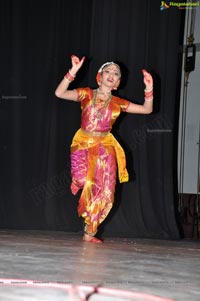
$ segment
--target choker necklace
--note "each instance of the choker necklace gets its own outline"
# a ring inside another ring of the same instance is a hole
[[[105,92],[101,91],[98,87],[97,92],[100,94],[102,94],[106,96],[107,95],[111,95],[111,94],[110,90],[109,92]]]
[[[113,94],[109,93],[109,97],[107,99],[104,103],[102,107],[100,109],[96,109],[95,107],[96,103],[97,92],[99,91],[95,90],[94,95],[93,101],[92,104],[93,107],[95,112],[96,112],[96,118],[99,120],[103,117],[102,110],[107,106],[111,99],[112,95]]]

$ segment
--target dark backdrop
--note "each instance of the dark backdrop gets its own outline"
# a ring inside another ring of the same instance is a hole
[[[117,185],[115,206],[106,222],[101,227],[104,236],[115,235],[127,237],[166,238],[175,239],[179,238],[176,216],[176,151],[177,147],[176,132],[178,116],[180,68],[179,49],[182,42],[183,12],[173,7],[164,11],[160,11],[160,1],[141,0],[52,0],[46,1],[28,0],[24,1],[0,0],[1,41],[0,58],[0,87],[1,91],[0,110],[0,125],[1,130],[0,143],[0,228],[81,231],[83,222],[78,218],[76,209],[79,196],[73,196],[70,191],[70,142],[80,123],[80,111],[79,104],[57,99],[54,94],[57,85],[69,68],[71,54],[86,56],[86,62],[71,87],[89,86],[96,87],[95,79],[97,68],[106,61],[113,60],[120,62],[124,71],[124,80],[117,94],[138,103],[143,103],[143,80],[141,71],[144,67],[152,73],[155,81],[155,97],[154,112],[150,115],[123,114],[112,131],[125,149],[130,180],[127,184]]]

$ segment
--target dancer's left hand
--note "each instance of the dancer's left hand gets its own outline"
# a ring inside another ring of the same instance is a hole
[[[144,69],[142,69],[142,71],[144,78],[144,83],[146,87],[147,90],[149,90],[153,88],[153,79],[150,73],[149,73]]]

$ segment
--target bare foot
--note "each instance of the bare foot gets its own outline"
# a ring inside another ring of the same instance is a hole
[[[83,241],[87,242],[96,243],[102,243],[102,240],[99,239],[95,237],[91,236],[87,234],[84,234],[83,239]]]

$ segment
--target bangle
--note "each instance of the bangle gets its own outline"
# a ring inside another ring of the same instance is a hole
[[[145,97],[145,101],[148,101],[146,102],[151,101],[153,100],[153,95],[150,97]]]
[[[149,102],[147,101],[152,101],[153,99],[153,87],[150,87],[152,88],[146,89],[144,91],[145,97],[144,95],[145,101]]]
[[[153,90],[149,92],[145,92],[145,97],[149,97],[153,95]]]
[[[144,91],[147,92],[149,92],[153,91],[153,90],[153,86],[148,89],[146,87]]]
[[[63,77],[66,79],[70,82],[72,82],[75,78],[76,77],[72,76],[70,72],[68,71],[66,75]]]
[[[72,74],[70,68],[69,71],[68,71],[71,77],[75,78],[77,76]]]

